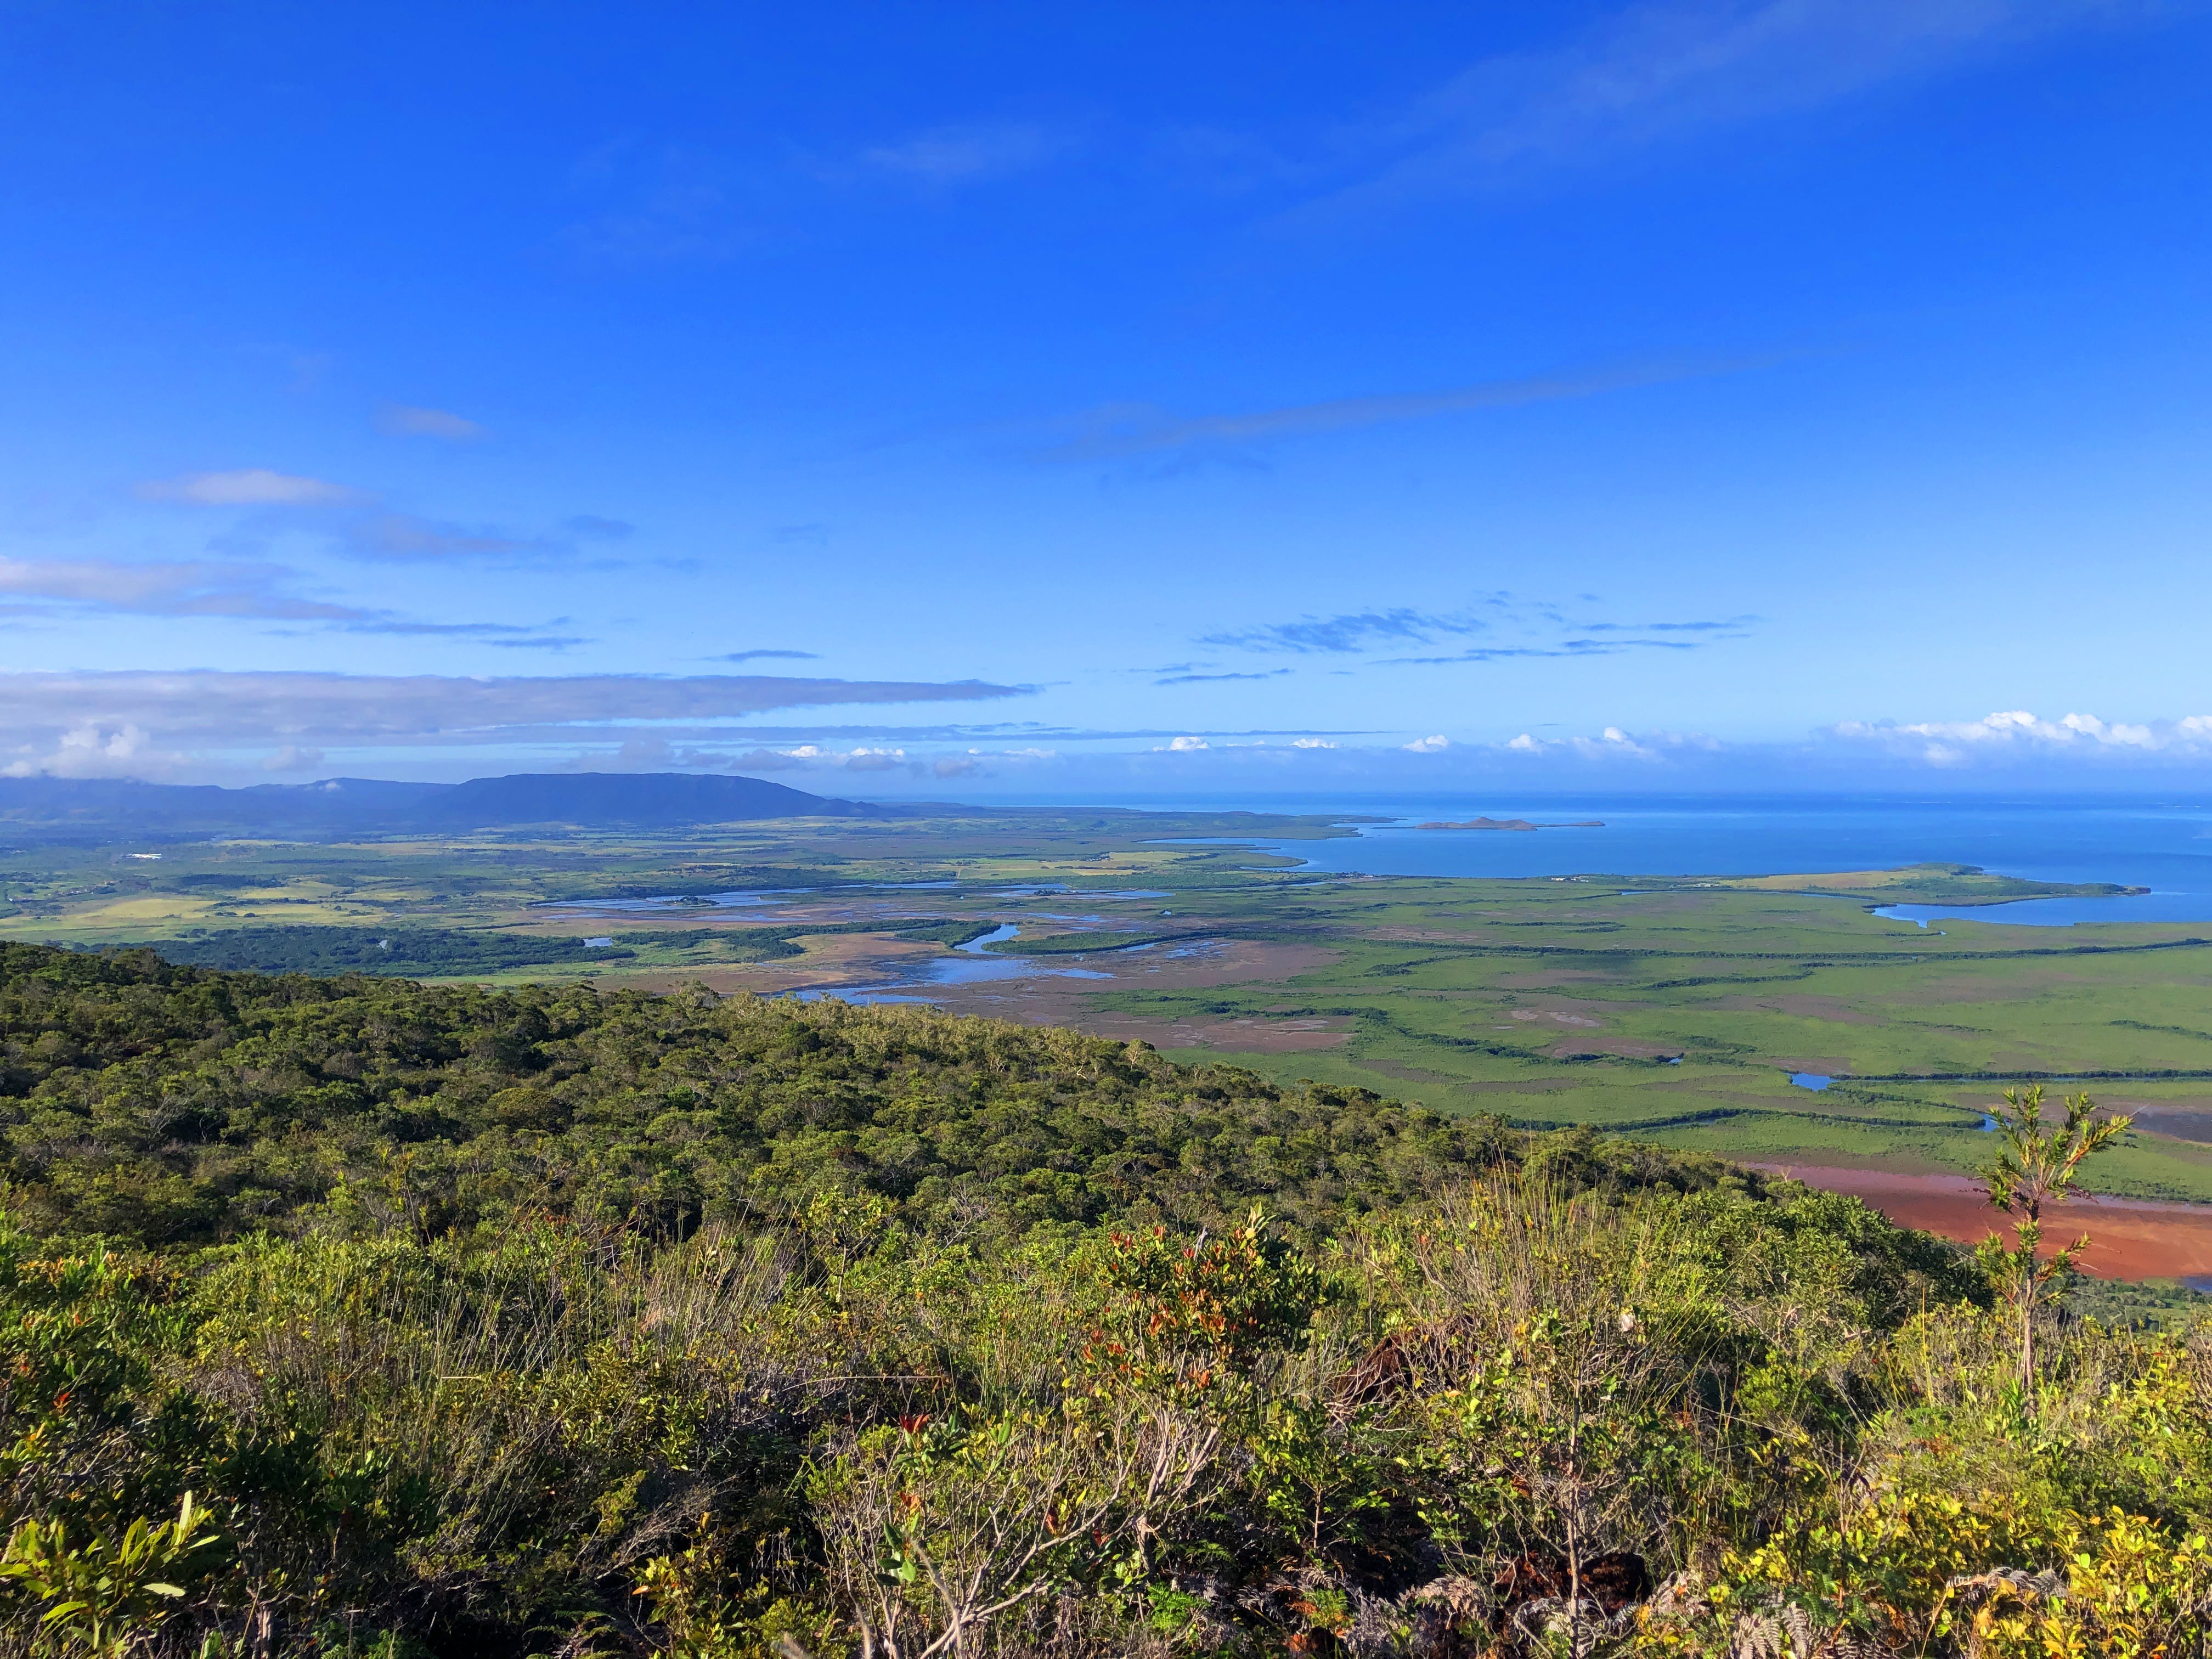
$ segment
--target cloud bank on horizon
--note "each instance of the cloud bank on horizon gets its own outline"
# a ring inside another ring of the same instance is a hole
[[[1021,32],[961,3],[853,30],[823,15],[633,14],[593,1],[546,18],[526,59],[491,15],[400,0],[368,28],[301,8],[219,39],[167,12],[121,33],[64,8],[15,20],[0,66],[0,127],[14,161],[0,286],[0,770],[236,781],[340,771],[422,776],[584,765],[862,775],[879,792],[1352,790],[1534,778],[1640,788],[2212,786],[2199,641],[2212,599],[2201,436],[2212,417],[2212,188],[2196,160],[2212,79],[2212,0],[1584,0],[1554,9],[1418,8],[1390,22],[1327,6],[1056,15]]]
[[[1705,734],[1605,726],[1592,734],[1494,736],[1264,731],[1164,732],[1087,730],[1017,720],[946,725],[790,726],[790,714],[817,709],[1005,702],[1033,697],[1036,688],[969,682],[917,684],[728,675],[455,678],[269,672],[0,673],[0,775],[238,783],[258,774],[325,772],[452,779],[501,769],[874,774],[878,793],[958,780],[988,793],[1141,787],[1213,791],[1237,785],[1328,792],[1372,785],[1437,789],[1498,784],[1643,789],[1878,786],[1904,779],[2052,784],[2170,782],[2212,767],[2212,714],[2124,723],[2076,712],[2050,720],[2025,711],[2001,711],[1972,721],[1845,722],[1788,741],[1727,742]]]

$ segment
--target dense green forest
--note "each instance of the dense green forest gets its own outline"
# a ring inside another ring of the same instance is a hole
[[[1176,1066],[1144,1046],[896,1007],[222,972],[155,957],[1,945],[0,1474],[15,1522],[0,1569],[0,1652],[421,1656],[671,1653],[703,1659],[1168,1655],[2203,1656],[2212,1613],[2212,1333],[2183,1322],[2112,1329],[2053,1303],[2023,1380],[2017,1320],[1978,1260],[1844,1199],[1692,1155],[1440,1115],[1353,1089],[1274,1085],[1230,1066]]]
[[[586,947],[579,939],[443,927],[356,927],[283,924],[240,927],[162,942],[163,957],[182,965],[286,974],[434,976],[480,974],[594,959],[625,958],[635,953],[620,946]]]

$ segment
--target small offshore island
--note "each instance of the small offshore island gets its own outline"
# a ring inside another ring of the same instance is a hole
[[[1421,823],[1416,827],[1423,830],[1495,830],[1528,832],[1556,828],[1605,828],[1602,821],[1584,821],[1564,823],[1539,823],[1519,818],[1500,820],[1481,816],[1464,822],[1432,821]]]

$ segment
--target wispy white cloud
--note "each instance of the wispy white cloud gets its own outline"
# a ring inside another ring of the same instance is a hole
[[[1967,67],[2022,44],[2085,25],[2157,17],[2161,9],[2150,0],[1674,0],[1616,10],[1565,49],[1494,57],[1472,64],[1394,117],[1338,132],[1339,164],[1365,175],[1326,200],[1322,210],[1498,185],[1546,170],[1595,165],[1661,144],[1822,108],[1895,84]]]
[[[1432,392],[1349,397],[1223,416],[1179,417],[1146,404],[1109,405],[1078,418],[1076,435],[1039,450],[1036,459],[1054,463],[1086,463],[1193,447],[1225,449],[1283,438],[1337,432],[1452,414],[1584,398],[1640,387],[1741,372],[1772,363],[1771,357],[1709,362],[1640,364],[1577,373],[1491,380]]]
[[[390,508],[373,492],[312,477],[252,468],[143,483],[135,488],[140,499],[195,507],[258,509],[247,526],[293,524],[331,537],[340,550],[360,557],[380,560],[526,559],[558,556],[575,551],[572,539],[618,541],[635,529],[624,521],[589,515],[571,516],[562,526],[566,534],[526,535],[489,526],[460,526]],[[426,417],[440,411],[408,411]]]
[[[1012,122],[969,124],[934,128],[895,143],[864,149],[859,161],[866,168],[936,186],[976,182],[1024,172],[1048,162],[1067,146],[1067,137],[1036,124]]]
[[[1598,640],[1577,638],[1543,646],[1480,647],[1442,655],[1399,657],[1381,659],[1387,665],[1429,665],[1532,659],[1553,659],[1609,656],[1645,648],[1680,652],[1698,649],[1702,641],[1666,639],[1614,638]]]
[[[476,422],[450,411],[433,408],[388,403],[379,407],[377,423],[380,429],[392,435],[433,437],[448,441],[466,443],[478,441],[489,435],[486,428]]]
[[[0,768],[74,775],[155,775],[199,763],[204,751],[337,745],[477,744],[599,736],[610,721],[723,720],[777,708],[997,700],[1021,694],[1023,688],[976,682],[889,682],[734,676],[662,677],[614,675],[477,678],[317,673],[135,671],[92,673],[0,673]],[[840,757],[864,770],[884,756],[901,764],[903,752],[889,747],[861,744]]]
[[[1585,621],[1566,616],[1560,606],[1501,592],[1484,596],[1474,605],[1453,612],[1405,607],[1371,610],[1222,631],[1201,636],[1198,642],[1217,649],[1345,656],[1509,631],[1524,642],[1474,645],[1436,653],[1370,659],[1382,665],[1448,664],[1509,659],[1612,655],[1640,649],[1684,651],[1743,637],[1761,619],[1747,614],[1720,619],[1679,621]]]
[[[1526,732],[1494,748],[1509,756],[1553,757],[1604,763],[1626,761],[1652,763],[1692,755],[1711,756],[1720,753],[1724,746],[1705,734],[1667,732],[1630,732],[1616,725],[1607,725],[1595,735],[1572,735],[1559,738],[1537,738]]]
[[[1294,672],[1287,667],[1258,672],[1183,672],[1169,675],[1154,680],[1153,684],[1159,686],[1168,686],[1213,682],[1263,680],[1290,674]]]
[[[2142,723],[2108,722],[2093,714],[2069,713],[2054,722],[2023,710],[1999,711],[1976,720],[1900,723],[1846,721],[1830,729],[1829,735],[1846,744],[1871,746],[1942,767],[1966,764],[1981,758],[2027,756],[2137,756],[2173,751],[2193,755],[2212,754],[2212,716],[2193,716]]]
[[[1496,747],[1502,754],[1599,761],[1623,759],[1658,762],[1705,757],[1728,765],[1788,769],[1799,778],[1863,775],[1867,769],[1955,771],[1981,768],[2059,778],[2086,767],[2172,769],[2212,766],[2212,715],[2111,722],[2091,714],[2070,713],[2053,720],[2024,710],[2006,710],[1969,720],[1844,721],[1812,734],[1809,740],[1723,742],[1705,734],[1628,730],[1610,725],[1594,736],[1538,737],[1526,732]]]
[[[449,560],[471,557],[527,556],[558,550],[555,544],[544,540],[518,538],[489,528],[470,529],[440,524],[408,514],[381,513],[347,523],[341,531],[346,549],[362,557],[389,560]]]
[[[1315,653],[1348,653],[1384,644],[1426,643],[1437,635],[1466,635],[1486,630],[1491,624],[1471,616],[1433,613],[1401,607],[1267,624],[1201,636],[1198,643],[1221,648]]]
[[[1626,623],[1612,622],[1578,623],[1573,626],[1588,633],[1721,634],[1735,635],[1762,619],[1756,616],[1747,614],[1720,619]]]
[[[384,613],[298,597],[283,591],[295,574],[283,566],[245,562],[205,561],[33,561],[0,556],[0,595],[112,613],[175,617],[221,617],[367,624],[381,621]]]
[[[1057,758],[1054,750],[1037,748],[996,750],[971,748],[963,752],[915,755],[903,746],[859,744],[845,749],[811,742],[783,748],[761,746],[737,752],[703,747],[682,748],[661,742],[633,740],[623,744],[621,753],[624,765],[731,770],[745,773],[785,772],[905,774],[912,776],[942,780],[991,776],[994,762],[1011,762],[1019,766]],[[598,760],[579,763],[596,767]]]
[[[137,485],[135,491],[142,499],[210,507],[335,507],[357,505],[372,499],[364,493],[329,481],[261,468],[251,468],[234,471],[188,474],[173,479],[147,481]]]
[[[5,764],[0,764],[0,776],[19,777],[41,775],[67,778],[132,777],[157,781],[190,768],[191,756],[155,747],[144,730],[132,723],[86,720],[58,732],[43,752],[34,752],[34,744],[19,745]]]
[[[82,614],[210,618],[315,624],[354,633],[472,638],[491,644],[526,648],[554,648],[582,642],[579,637],[550,635],[551,624],[527,625],[481,622],[429,622],[408,618],[395,612],[306,597],[292,590],[300,573],[280,564],[245,561],[22,560],[0,556],[0,611],[19,616]]]
[[[595,265],[638,265],[725,260],[758,240],[760,234],[733,193],[732,168],[723,157],[683,144],[651,144],[627,139],[599,146],[580,159],[571,173],[571,183],[579,192],[596,199],[598,209],[561,230],[557,239],[577,256]]]
[[[920,772],[928,769],[926,763],[911,761],[905,748],[861,744],[843,750],[817,744],[805,744],[785,749],[756,748],[736,755],[695,750],[684,763],[743,771],[839,769],[866,772],[884,772],[904,769]]]

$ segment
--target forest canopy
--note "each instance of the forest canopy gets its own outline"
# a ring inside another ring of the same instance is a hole
[[[2025,1380],[2007,1312],[1974,1258],[1844,1198],[1700,1158],[1570,1132],[1535,1137],[1367,1094],[1172,1063],[1145,1046],[902,1007],[222,972],[155,957],[1,945],[0,1474],[16,1523],[0,1565],[0,1653],[815,1656],[1283,1654],[2202,1654],[2212,1597],[2212,1340],[2190,1326],[2108,1330],[2055,1304]]]

